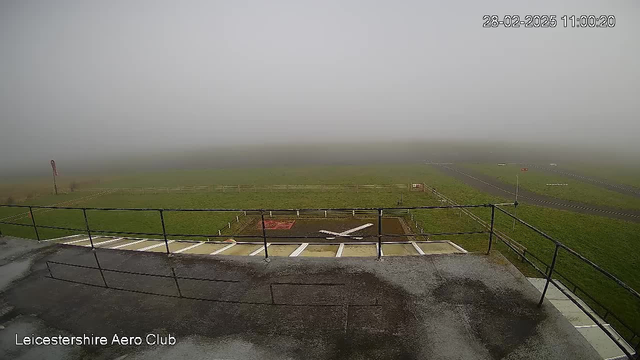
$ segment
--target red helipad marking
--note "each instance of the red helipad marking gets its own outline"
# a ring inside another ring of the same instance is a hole
[[[264,224],[266,230],[290,230],[294,224],[296,220],[266,220],[265,219]],[[262,229],[260,222],[258,222],[257,227],[260,229]]]

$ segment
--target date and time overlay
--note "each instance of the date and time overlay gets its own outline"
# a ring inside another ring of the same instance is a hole
[[[498,28],[502,27],[509,28],[554,28],[558,27],[563,28],[612,28],[616,26],[616,17],[613,15],[564,15],[560,16],[554,15],[528,15],[483,15],[483,28]]]

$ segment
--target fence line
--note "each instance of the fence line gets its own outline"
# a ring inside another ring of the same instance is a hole
[[[414,187],[414,184],[276,184],[264,185],[237,184],[233,185],[213,185],[191,186],[169,187],[132,187],[110,188],[113,192],[140,194],[181,193],[214,192],[235,192],[294,191],[348,191],[353,192],[377,190],[382,190],[391,191],[395,190],[416,191],[425,191],[420,187]],[[88,188],[75,190],[87,192],[105,190],[105,188]]]
[[[53,204],[52,206],[59,206],[68,204],[72,204],[80,202],[88,201],[101,196],[109,193],[114,191],[101,189],[102,191],[98,190],[94,190],[93,192],[100,191],[98,193],[81,197],[76,199],[73,199]],[[28,211],[24,213],[21,213],[13,215],[8,216],[0,219],[0,221],[10,220],[14,220],[30,216]],[[33,212],[45,213],[56,209],[37,209]]]

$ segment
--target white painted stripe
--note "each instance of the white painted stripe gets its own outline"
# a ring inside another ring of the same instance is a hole
[[[77,235],[72,235],[58,238],[48,239],[46,240],[42,240],[42,242],[46,242],[55,241],[65,240],[75,238],[81,236],[87,236],[83,234],[75,234]]]
[[[98,243],[94,243],[94,246],[98,246],[98,245],[110,243],[115,242],[122,239],[123,238],[114,238],[116,239],[112,239],[105,241],[103,241]],[[91,246],[89,245],[83,245],[86,246]]]
[[[79,240],[76,240],[68,242],[64,242],[66,243],[63,243],[68,245],[84,241],[89,241],[89,237],[85,238]]]
[[[204,244],[206,242],[200,242],[193,245],[186,247],[182,249],[178,250],[175,252],[173,253],[181,253],[189,250]]]
[[[211,253],[210,255],[216,255],[236,245],[236,243],[233,243]]]
[[[616,356],[604,359],[605,360],[625,360],[629,358],[625,355],[619,355],[621,356]],[[633,352],[632,350],[631,352]]]
[[[146,241],[146,240],[142,239],[144,240],[140,240],[129,243],[123,244],[109,248],[112,249],[117,249],[125,247],[136,244]]]
[[[421,255],[425,255],[424,251],[417,245],[415,241],[412,241],[411,243],[417,252]]]
[[[447,241],[448,243],[457,249],[464,253],[469,253],[466,250],[454,243],[450,241]]]
[[[165,245],[165,242],[163,241],[162,241],[158,244],[157,244],[149,246],[139,249],[136,250],[138,251],[145,251]],[[166,244],[169,244],[175,242],[174,240],[168,240]],[[152,239],[151,241],[153,241]]]
[[[343,243],[341,243],[336,254],[336,257],[341,257],[342,255],[345,244]]]
[[[382,249],[380,247],[380,255],[381,257],[384,256]],[[377,252],[379,247],[377,243],[376,244],[376,250]]]
[[[581,328],[589,328],[598,327],[598,325],[597,324],[593,324],[591,325],[576,325],[575,327],[576,329]],[[606,324],[601,324],[604,326],[610,326],[609,324],[605,323]]]
[[[300,255],[307,247],[310,244],[308,243],[304,243],[300,245],[294,252],[289,255],[289,257],[296,257]]]
[[[248,255],[250,256],[254,256],[258,254],[263,251],[264,251],[265,248],[264,245],[263,246],[253,252]],[[272,243],[267,243],[267,249],[271,244]]]

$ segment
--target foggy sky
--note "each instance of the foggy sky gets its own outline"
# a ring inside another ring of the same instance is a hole
[[[24,162],[46,162],[51,158],[84,157],[132,151],[232,144],[322,141],[362,142],[379,140],[464,139],[503,141],[564,142],[639,148],[636,137],[640,132],[640,71],[638,59],[640,52],[640,4],[636,1],[535,1],[455,1],[451,2],[346,0],[288,1],[55,1],[5,0],[0,3],[0,170]],[[561,15],[612,14],[618,19],[614,29],[537,29],[482,29],[483,14],[550,14]]]

